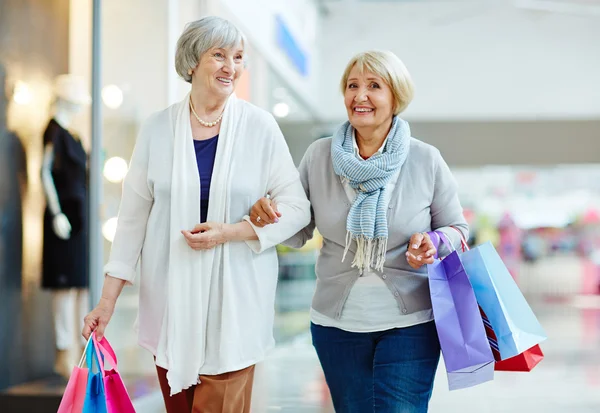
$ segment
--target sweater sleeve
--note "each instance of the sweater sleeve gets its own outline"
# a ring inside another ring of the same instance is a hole
[[[284,245],[294,248],[301,248],[313,237],[315,228],[314,212],[311,205],[310,211],[311,219],[307,226],[306,226],[290,238],[283,242]],[[314,145],[311,145],[303,157],[300,164],[299,169],[300,180],[307,198],[310,200],[309,175]]]
[[[277,205],[279,211],[282,215],[278,223],[259,228],[253,225],[248,215],[243,218],[251,224],[259,239],[257,240],[246,241],[248,246],[256,253],[260,253],[279,244],[289,238],[307,225],[310,220],[310,204],[307,198],[300,180],[298,172],[294,164],[286,142],[275,120],[271,116],[272,146],[269,159],[264,164],[269,166],[267,190]]]
[[[458,197],[458,186],[447,164],[437,149],[435,155],[435,171],[434,192],[432,202],[430,207],[431,215],[431,224],[432,230],[443,232],[448,238],[455,248],[459,248],[461,244],[460,234],[450,227],[456,228],[463,235],[464,239],[468,239],[469,233],[468,225],[463,214],[463,210]],[[440,256],[448,255],[451,252],[441,243],[438,251]]]
[[[150,141],[150,133],[147,121],[140,131],[132,156],[128,172],[123,183],[121,204],[119,210],[116,232],[112,245],[109,260],[104,269],[105,274],[124,280],[131,284],[135,280],[137,266],[146,234],[146,228],[153,201],[153,196],[148,183],[148,165]]]

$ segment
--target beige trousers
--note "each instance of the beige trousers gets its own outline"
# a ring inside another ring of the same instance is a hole
[[[166,376],[167,370],[157,366],[158,377],[166,407],[167,413],[250,413],[251,400],[255,366],[254,365],[242,370],[215,375],[201,375],[199,384],[170,397],[170,389]]]

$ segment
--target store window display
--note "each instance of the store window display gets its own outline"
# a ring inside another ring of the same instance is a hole
[[[88,255],[87,154],[78,136],[70,130],[74,119],[91,101],[83,80],[75,76],[67,74],[58,76],[55,80],[53,114],[43,135],[44,151],[42,170],[42,182],[47,203],[44,214],[43,232],[44,236],[42,288],[52,290],[54,325],[56,337],[56,350],[55,371],[65,377],[69,376],[76,354],[80,352],[81,343],[76,334],[82,327],[81,321],[88,310]]]
[[[20,326],[21,308],[21,297],[23,245],[23,223],[22,202],[27,180],[25,151],[20,139],[15,132],[8,129],[7,120],[7,111],[9,102],[12,96],[12,90],[7,86],[5,70],[0,63],[0,370],[2,374],[0,378],[0,390],[8,385],[14,373],[14,366],[10,362],[18,337],[14,332]]]

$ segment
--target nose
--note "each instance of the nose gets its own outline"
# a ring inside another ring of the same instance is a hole
[[[226,74],[230,75],[234,73],[235,71],[235,66],[234,62],[232,58],[228,58],[227,60],[226,58],[223,66],[223,70]]]
[[[362,89],[358,90],[355,96],[354,101],[357,103],[359,103],[367,101],[368,97],[367,90],[364,88],[360,88]]]

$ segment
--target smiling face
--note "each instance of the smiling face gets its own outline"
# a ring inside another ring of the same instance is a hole
[[[368,71],[360,72],[356,65],[352,69],[349,74],[344,93],[344,101],[347,111],[349,121],[355,129],[370,128],[375,128],[381,125],[390,123],[394,113],[394,97],[391,88],[384,82],[382,78]]]
[[[232,94],[239,78],[242,74],[244,70],[244,51],[242,45],[236,47],[228,48],[212,48],[203,54],[197,66],[193,71],[192,85],[197,85],[215,97],[220,97],[225,98]]]

